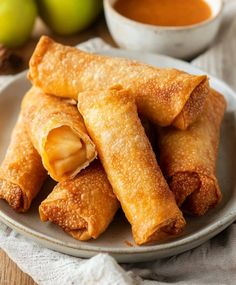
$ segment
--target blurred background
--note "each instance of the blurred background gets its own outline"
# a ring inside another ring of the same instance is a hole
[[[7,74],[13,74],[28,68],[28,61],[41,35],[48,35],[59,42],[70,45],[74,45],[87,40],[93,37],[101,37],[110,44],[115,45],[107,29],[104,18],[102,0],[0,0],[0,75]]]
[[[188,60],[192,59],[207,49],[213,42],[218,32],[221,23],[224,0],[0,0],[0,75],[15,74],[27,68],[30,57],[41,35],[48,35],[58,42],[69,45],[76,45],[94,37],[99,37],[113,46],[119,46],[123,48],[148,52],[154,52]]]

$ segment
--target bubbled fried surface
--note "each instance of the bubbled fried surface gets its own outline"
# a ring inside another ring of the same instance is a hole
[[[57,97],[44,94],[39,88],[32,87],[25,96],[22,103],[22,110],[27,127],[27,129],[34,146],[41,155],[44,166],[48,171],[50,175],[54,180],[59,181],[74,177],[80,170],[88,166],[91,161],[95,159],[97,155],[94,144],[91,140],[88,135],[82,118],[78,111],[77,107],[66,100]],[[50,131],[61,126],[69,126],[84,143],[86,147],[90,149],[93,153],[89,159],[88,159],[68,176],[70,177],[57,175],[50,164],[45,147]]]
[[[200,180],[201,184],[200,187],[189,196],[187,198],[183,205],[183,207],[184,211],[190,214],[200,216],[205,214],[209,209],[213,208],[220,202],[222,195],[216,178],[214,177],[209,177],[205,175],[199,175]]]
[[[77,239],[82,240],[86,240],[92,238],[97,238],[108,226],[112,220],[119,206],[119,204],[115,196],[102,166],[97,160],[84,170],[79,173],[75,178],[59,183],[53,190],[51,194],[42,202],[39,208],[41,219],[44,221],[48,220],[56,224]]]
[[[160,164],[173,192],[179,197],[181,196],[181,204],[185,199],[189,200],[186,204],[189,212],[197,215],[201,215],[219,202],[221,196],[217,180],[215,174],[220,128],[226,106],[225,98],[213,89],[206,101],[204,110],[199,119],[186,130],[180,131],[173,128],[167,128],[159,129],[160,160]],[[182,179],[180,172],[185,175],[184,187],[179,187]]]
[[[161,173],[150,144],[145,134],[144,130],[138,117],[136,106],[132,97],[125,91],[117,88],[105,91],[80,93],[78,97],[78,107],[83,117],[89,133],[96,145],[99,156],[115,193],[121,203],[122,208],[132,227],[134,238],[137,244],[142,244],[162,238],[163,233],[163,229],[169,226],[168,231],[169,236],[182,232],[185,222],[181,213],[176,204],[174,197]]]
[[[183,172],[178,172],[173,175],[169,180],[169,184],[170,188],[174,194],[177,204],[180,207],[188,196],[195,191],[200,188],[201,184],[200,185],[201,182],[198,173],[194,172],[186,171],[181,171]]]
[[[195,97],[191,97],[191,104],[185,108],[184,116],[179,116],[174,125],[183,129],[196,120],[203,107],[205,99],[209,92],[206,76],[201,76],[191,75],[175,69],[159,69],[133,60],[95,55],[81,51],[77,49],[59,44],[47,37],[43,36],[40,40],[36,48],[30,61],[30,65],[29,78],[33,84],[43,89],[45,93],[76,99],[79,92],[92,90],[107,89],[112,86],[118,84],[122,85],[135,99],[137,103],[139,112],[146,116],[155,123],[162,126],[170,125],[181,112],[197,86],[202,83],[208,91],[201,94],[201,102],[194,102]]]
[[[32,144],[27,133],[25,125],[22,118],[22,114],[20,114],[17,122],[12,133],[11,140],[4,159],[0,167],[0,198],[5,199],[16,211],[25,211],[29,208],[32,201],[39,191],[47,175],[45,169],[44,169],[39,155]]]
[[[11,183],[11,182],[4,179],[0,179],[0,198],[6,200],[7,202],[14,210],[19,211],[24,211],[24,204],[27,208],[27,205],[28,201],[26,195],[24,198],[24,195],[21,189],[18,185]],[[0,168],[0,176],[2,172]]]
[[[191,95],[189,99],[183,108],[181,112],[175,119],[172,125],[182,130],[184,130],[194,122],[199,116],[202,113],[204,104],[209,93],[209,83],[207,79],[201,82],[194,90],[191,94]]]

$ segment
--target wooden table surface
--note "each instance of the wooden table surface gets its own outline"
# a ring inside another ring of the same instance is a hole
[[[15,50],[16,54],[20,55],[23,59],[23,65],[21,69],[27,69],[29,59],[39,38],[41,34],[46,34],[50,36],[59,42],[70,45],[74,45],[87,40],[94,37],[101,37],[107,42],[114,46],[115,45],[107,29],[104,18],[102,17],[89,28],[85,31],[73,36],[69,37],[61,37],[51,34],[49,30],[44,26],[40,20],[37,20],[31,39],[21,48]],[[26,274],[21,271],[13,261],[0,249],[0,285],[36,285],[36,283]]]

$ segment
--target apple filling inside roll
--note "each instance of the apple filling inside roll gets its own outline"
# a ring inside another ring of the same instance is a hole
[[[61,176],[66,176],[72,174],[82,165],[92,158],[93,154],[92,148],[87,144],[68,126],[61,126],[50,131],[48,135],[47,140],[45,147],[48,158],[49,163],[56,175]]]

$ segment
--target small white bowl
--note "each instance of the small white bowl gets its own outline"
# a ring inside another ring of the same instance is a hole
[[[210,45],[214,39],[219,29],[221,21],[223,8],[223,0],[206,0],[212,11],[212,16],[207,20],[193,25],[177,27],[169,27],[144,24],[130,19],[119,14],[113,7],[116,0],[104,0],[104,5],[106,21],[110,32],[113,38],[118,45],[123,48],[133,50],[138,50],[158,53],[167,55],[178,58],[188,59],[200,53]]]

